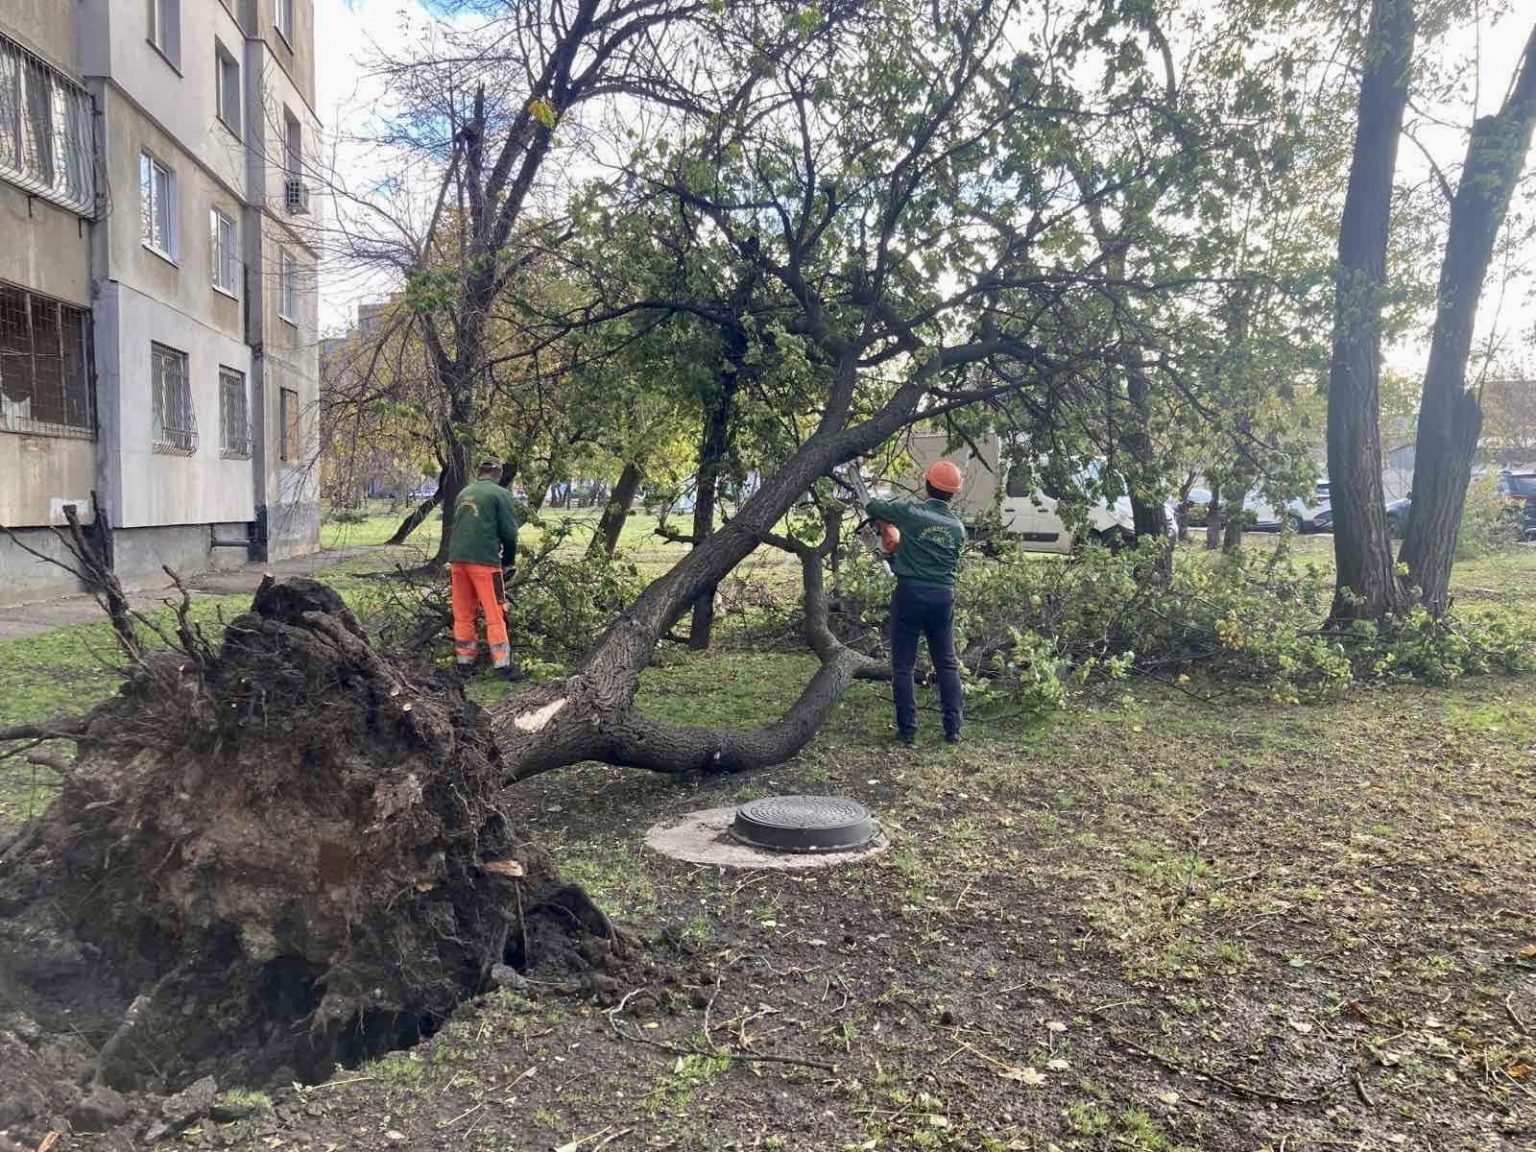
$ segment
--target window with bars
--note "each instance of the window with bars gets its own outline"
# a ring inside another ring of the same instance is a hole
[[[144,245],[164,257],[174,261],[177,252],[176,207],[176,189],[174,172],[147,153],[141,153],[141,197],[142,237]]]
[[[198,435],[188,370],[188,359],[186,353],[155,343],[151,347],[152,383],[152,424],[153,450],[158,453],[177,455],[192,455],[197,451]]]
[[[10,39],[0,35],[0,177],[26,191],[90,217],[95,214],[91,100],[87,92]]]
[[[221,366],[219,374],[220,382],[220,428],[221,456],[226,459],[250,459],[252,450],[246,380],[244,374],[234,369]]]
[[[240,266],[238,250],[236,225],[233,219],[218,209],[213,207],[210,212],[213,265],[213,286],[220,291],[233,296],[238,294],[238,287]]]
[[[95,429],[89,366],[89,332],[87,312],[0,281],[0,431],[84,438],[89,438]]]
[[[279,394],[280,404],[279,416],[281,432],[280,458],[283,462],[292,463],[299,461],[302,456],[302,430],[298,392],[292,389],[282,387]]]

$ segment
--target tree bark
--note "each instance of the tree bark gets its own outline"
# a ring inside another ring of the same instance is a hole
[[[612,556],[616,550],[625,524],[643,478],[643,472],[635,462],[627,461],[611,492],[588,549],[588,556],[604,555]]]
[[[1340,231],[1333,348],[1329,379],[1327,453],[1335,521],[1336,591],[1331,619],[1380,618],[1393,610],[1404,596],[1395,573],[1381,485],[1382,459],[1378,422],[1381,313],[1396,156],[1407,97],[1415,31],[1414,0],[1373,0],[1352,161]]]
[[[1214,550],[1220,547],[1223,531],[1225,513],[1222,501],[1220,486],[1213,481],[1211,485],[1211,497],[1208,507],[1205,546],[1206,550]]]
[[[984,359],[993,343],[983,342],[960,349],[936,350],[873,416],[853,426],[843,426],[843,416],[828,421],[746,500],[731,519],[648,587],[599,640],[570,677],[506,699],[489,710],[507,776],[514,781],[587,759],[675,772],[701,768],[724,771],[782,762],[807,743],[866,660],[844,648],[834,652],[782,721],[754,733],[664,728],[634,715],[633,701],[639,678],[659,640],[706,589],[712,588],[771,535],[774,527],[814,482],[837,466],[869,452],[915,419],[917,406],[933,378],[945,370]],[[839,373],[852,376],[857,351],[847,351],[839,363]]]
[[[405,517],[387,542],[390,545],[402,545],[427,518],[441,501],[444,470],[440,469],[437,490],[423,501]]]
[[[1449,607],[1448,588],[1471,470],[1484,419],[1479,393],[1465,386],[1478,305],[1496,242],[1529,149],[1536,118],[1536,30],[1533,26],[1515,82],[1498,114],[1479,119],[1472,129],[1461,177],[1451,208],[1450,224],[1439,284],[1438,305],[1418,420],[1413,495],[1401,557],[1425,606],[1440,614]]]

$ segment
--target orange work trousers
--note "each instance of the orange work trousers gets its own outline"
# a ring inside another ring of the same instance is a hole
[[[510,646],[503,605],[505,592],[502,570],[498,565],[450,563],[452,610],[456,660],[459,665],[474,665],[478,652],[476,610],[484,614],[487,639],[494,665],[499,669],[510,666]]]

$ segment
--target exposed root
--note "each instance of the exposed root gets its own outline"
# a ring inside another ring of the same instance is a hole
[[[404,669],[379,656],[336,593],[312,581],[268,582],[228,628],[221,651],[198,661],[177,653],[142,657],[118,697],[70,729],[80,750],[53,808],[0,858],[0,1032],[8,1012],[25,1011],[45,1035],[71,1031],[90,1043],[87,1078],[105,1088],[171,1091],[207,1074],[224,1084],[324,1078],[336,1067],[428,1034],[462,999],[489,987],[492,967],[505,964],[603,985],[603,972],[628,964],[635,949],[579,889],[562,881],[544,854],[519,838],[495,803],[506,774],[478,709],[431,668]],[[35,1109],[39,1124],[53,1121],[45,1100]]]

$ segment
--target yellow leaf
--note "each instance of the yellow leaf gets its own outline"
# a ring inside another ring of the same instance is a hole
[[[558,113],[555,107],[549,101],[539,98],[529,102],[528,109],[531,115],[546,129],[553,129],[558,119]]]
[[[1021,1068],[1012,1066],[1007,1066],[998,1070],[998,1075],[1004,1079],[1025,1084],[1032,1087],[1037,1087],[1046,1083],[1047,1078],[1043,1073],[1032,1067]]]

